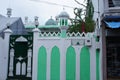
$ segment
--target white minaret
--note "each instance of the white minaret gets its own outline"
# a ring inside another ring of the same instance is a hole
[[[68,23],[69,15],[63,8],[63,11],[59,14],[57,18],[58,18],[59,22],[59,25],[62,26],[68,26]]]
[[[38,18],[40,17],[35,16],[34,19],[35,26],[38,27],[39,23]]]
[[[26,15],[25,20],[25,24],[29,23],[28,22],[28,17]]]
[[[7,8],[7,16],[10,17],[11,17],[12,13],[12,9],[11,8]]]

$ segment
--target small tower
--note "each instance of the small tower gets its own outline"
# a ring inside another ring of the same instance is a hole
[[[28,17],[26,15],[25,20],[25,24],[29,23],[28,22]]]
[[[64,10],[58,15],[57,19],[58,18],[59,25],[62,26],[68,26],[68,24],[69,14]]]
[[[12,13],[12,9],[11,8],[7,8],[7,16],[10,17],[11,17]]]
[[[64,11],[64,8],[63,11],[59,14],[57,18],[58,22],[58,24],[60,27],[61,33],[61,37],[65,38],[66,37],[66,33],[68,28],[68,24],[69,14],[68,13]]]
[[[38,18],[40,17],[36,16],[34,17],[34,21],[36,28],[40,25],[39,24]]]

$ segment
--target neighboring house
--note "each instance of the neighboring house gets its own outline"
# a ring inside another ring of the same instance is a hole
[[[19,35],[22,34],[26,34],[26,31],[23,23],[20,17],[7,17],[0,15],[0,36],[4,37],[4,32],[3,31],[9,26],[10,29],[12,30],[13,34]]]
[[[100,29],[101,34],[100,35],[100,39],[102,43],[102,47],[101,56],[102,58],[101,63],[102,61],[100,69],[102,69],[101,74],[101,79],[104,80],[120,80],[120,56],[119,58],[120,54],[120,0],[91,0],[93,1],[94,9],[95,7],[94,12],[95,10],[94,15],[95,13],[94,18],[96,20],[97,24],[97,29],[95,30]]]

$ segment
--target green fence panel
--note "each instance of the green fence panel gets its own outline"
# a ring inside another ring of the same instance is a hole
[[[59,48],[55,46],[55,47],[52,48],[51,57],[51,70],[50,79],[53,80],[60,80],[60,53]]]
[[[81,50],[80,55],[80,80],[90,80],[90,53],[88,47],[84,46]]]
[[[76,70],[76,56],[74,48],[71,46],[67,49],[66,58],[66,80],[75,80]]]
[[[38,54],[38,80],[46,80],[46,56],[47,56],[45,47],[41,46],[43,47],[40,47]]]

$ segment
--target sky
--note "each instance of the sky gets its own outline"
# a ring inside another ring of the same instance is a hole
[[[74,0],[0,0],[0,14],[4,15],[5,17],[6,15],[8,6],[10,8],[12,8],[12,17],[21,17],[24,23],[24,20],[25,16],[28,16],[29,21],[34,21],[34,17],[37,16],[39,17],[39,23],[40,25],[44,25],[47,20],[52,16],[53,19],[55,19],[55,16],[59,15],[61,11],[62,13],[63,9],[63,7],[65,11],[69,14],[71,18],[74,18],[73,8],[69,8],[72,7],[75,7],[82,8],[82,6],[77,4]],[[61,4],[59,5],[53,5],[49,4],[41,2],[41,1],[45,1],[58,4]],[[78,0],[79,2],[84,3],[84,0]],[[61,5],[65,5],[69,6],[71,7],[66,7],[60,6]]]

